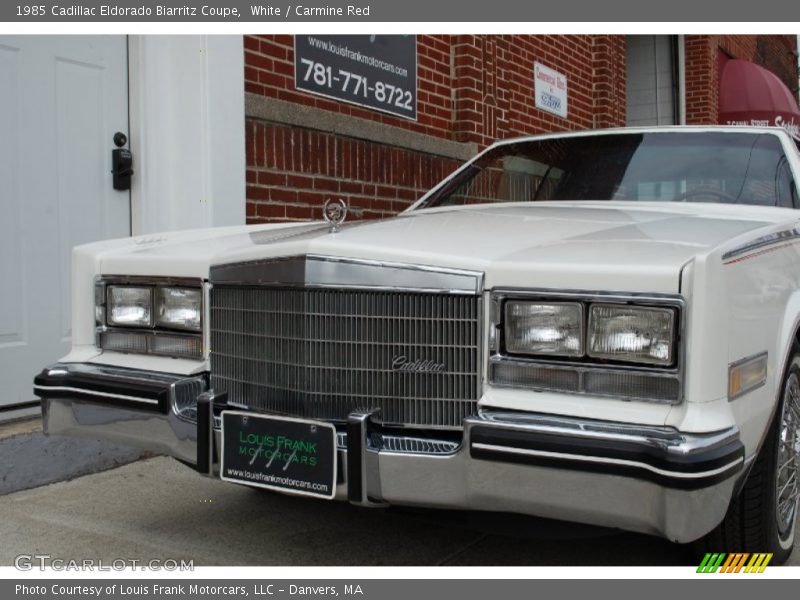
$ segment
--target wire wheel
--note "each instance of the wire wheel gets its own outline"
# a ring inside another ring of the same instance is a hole
[[[775,499],[779,534],[782,539],[791,534],[798,509],[798,497],[800,497],[800,485],[798,481],[798,471],[800,471],[800,380],[796,371],[792,371],[786,381],[783,392],[782,405],[778,435],[776,488]]]
[[[800,344],[795,344],[779,392],[778,405],[758,454],[739,494],[733,497],[723,521],[696,545],[696,549],[705,552],[735,551],[740,552],[765,552],[775,554],[771,564],[783,564],[790,556],[795,545],[800,495],[800,370]]]

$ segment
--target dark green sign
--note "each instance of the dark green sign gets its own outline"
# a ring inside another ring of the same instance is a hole
[[[331,498],[335,495],[336,469],[336,432],[332,424],[235,411],[225,411],[222,415],[222,455],[221,476],[223,480],[300,494]]]

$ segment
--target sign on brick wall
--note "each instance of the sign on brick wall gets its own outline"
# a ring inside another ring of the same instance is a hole
[[[568,98],[567,79],[565,75],[537,62],[534,62],[534,84],[535,106],[540,109],[557,115],[566,119],[568,112]]]
[[[295,88],[302,90],[415,120],[417,116],[417,52],[416,35],[295,35]]]

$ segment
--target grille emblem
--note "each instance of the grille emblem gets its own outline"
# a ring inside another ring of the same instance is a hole
[[[335,201],[331,199],[326,200],[323,207],[323,220],[330,225],[329,233],[337,233],[340,225],[345,221],[348,210],[347,205],[344,200],[341,198]]]
[[[392,370],[397,371],[421,373],[441,373],[446,371],[446,365],[443,363],[438,363],[434,360],[418,359],[411,360],[405,355],[394,355],[392,362]]]

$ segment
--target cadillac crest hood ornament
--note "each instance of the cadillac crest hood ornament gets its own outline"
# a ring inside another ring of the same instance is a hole
[[[325,201],[323,208],[323,220],[330,225],[329,233],[337,233],[339,230],[339,226],[345,221],[348,210],[347,204],[341,198],[337,200],[329,199]]]

